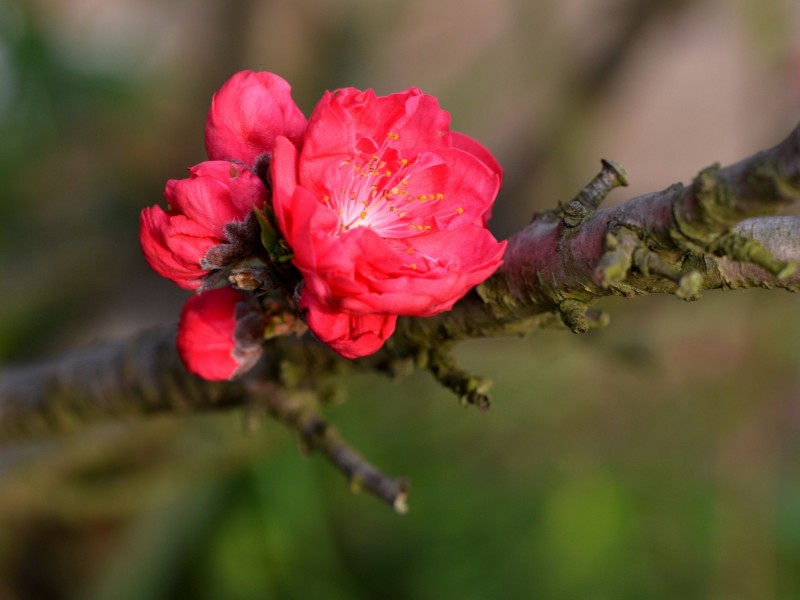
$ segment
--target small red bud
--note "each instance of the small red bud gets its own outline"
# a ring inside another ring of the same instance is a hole
[[[264,316],[255,298],[227,287],[207,291],[193,296],[185,304],[181,314],[177,339],[178,352],[188,371],[208,380],[228,380],[243,374],[253,366],[261,354],[265,324]]]

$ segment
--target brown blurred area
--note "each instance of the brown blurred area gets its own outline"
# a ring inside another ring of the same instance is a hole
[[[496,407],[485,417],[464,412],[422,375],[395,386],[378,379],[353,380],[350,401],[331,414],[370,457],[413,478],[412,515],[400,522],[364,497],[351,497],[324,464],[301,460],[287,434],[271,423],[256,437],[242,437],[236,415],[168,419],[112,425],[19,446],[7,443],[0,468],[0,598],[144,598],[383,597],[790,598],[800,596],[800,411],[800,309],[796,298],[780,293],[711,294],[695,305],[663,297],[604,303],[613,316],[610,329],[581,337],[547,331],[525,340],[471,343],[460,350],[466,362],[496,379]],[[356,0],[0,0],[0,360],[14,364],[175,321],[186,294],[150,271],[138,251],[138,211],[161,200],[164,183],[204,158],[203,125],[211,94],[239,69],[270,70],[288,79],[306,115],[324,90],[353,85],[386,94],[415,85],[436,96],[452,116],[452,127],[483,141],[507,170],[491,226],[501,238],[513,234],[537,211],[571,198],[598,171],[600,158],[614,159],[628,171],[632,186],[611,194],[611,204],[687,180],[713,162],[728,164],[782,140],[800,120],[800,4],[795,0],[415,0],[380,2]]]

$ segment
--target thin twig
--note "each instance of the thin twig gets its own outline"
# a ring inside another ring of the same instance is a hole
[[[357,492],[363,489],[389,505],[399,514],[404,514],[408,511],[407,503],[409,484],[408,480],[401,478],[394,478],[386,475],[363,457],[344,440],[335,427],[326,421],[324,417],[307,402],[288,396],[276,385],[252,384],[251,389],[252,396],[263,402],[273,417],[296,432],[306,450],[320,452],[346,477],[352,491]]]

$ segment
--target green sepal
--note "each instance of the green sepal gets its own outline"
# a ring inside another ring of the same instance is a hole
[[[257,219],[261,229],[260,240],[273,263],[284,263],[290,261],[294,255],[285,240],[274,225],[274,214],[269,206],[263,212],[254,206],[253,211]]]
[[[276,245],[278,238],[278,234],[270,219],[260,210],[256,207],[253,207],[253,211],[259,223],[261,231],[260,237],[263,247],[269,252],[271,248]],[[272,212],[270,208],[265,209]]]

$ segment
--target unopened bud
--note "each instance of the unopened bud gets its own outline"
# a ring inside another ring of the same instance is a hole
[[[265,317],[254,297],[226,287],[211,290],[191,297],[182,309],[177,340],[178,351],[188,371],[208,380],[227,380],[244,374],[255,364],[262,351]]]

